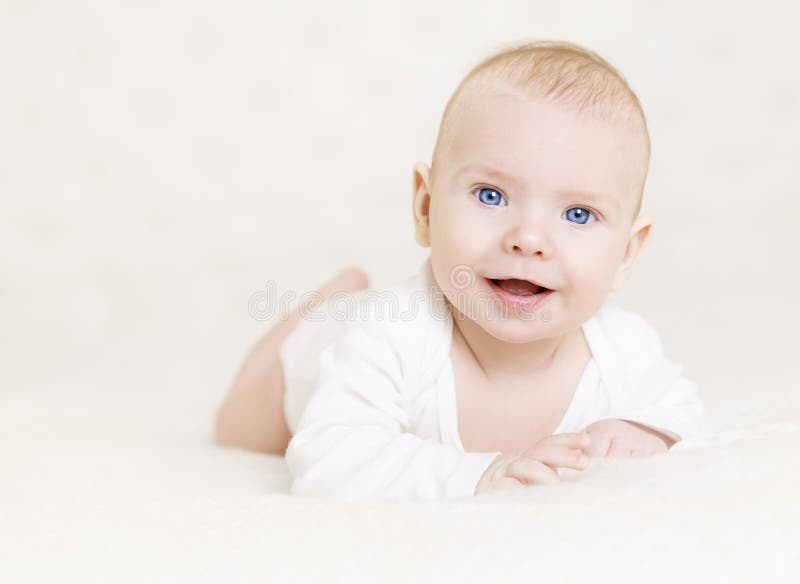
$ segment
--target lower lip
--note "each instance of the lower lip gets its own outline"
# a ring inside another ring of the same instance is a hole
[[[514,310],[528,311],[532,309],[548,298],[555,290],[548,290],[532,295],[521,295],[510,293],[492,282],[489,278],[485,278],[491,289],[503,305]]]

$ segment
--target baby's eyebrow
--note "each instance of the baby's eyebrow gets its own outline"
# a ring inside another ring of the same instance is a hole
[[[518,185],[522,184],[522,181],[513,175],[484,164],[474,163],[468,163],[461,168],[457,173],[458,176],[465,173],[468,171],[475,171],[486,175],[503,179]]]
[[[607,206],[619,211],[619,202],[616,197],[608,194],[597,193],[570,189],[556,192],[558,195],[567,198],[591,202],[599,206]]]
[[[616,197],[610,194],[591,192],[579,189],[564,189],[556,192],[557,195],[563,198],[577,199],[591,202],[598,205],[604,205],[619,210],[619,203]],[[499,178],[519,186],[523,184],[523,180],[511,174],[484,164],[474,163],[468,163],[457,172],[457,176],[470,171],[475,171],[493,177]]]

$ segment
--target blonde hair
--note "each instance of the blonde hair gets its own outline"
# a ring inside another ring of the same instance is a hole
[[[432,183],[443,150],[449,146],[453,133],[449,130],[460,97],[467,91],[473,92],[501,88],[528,98],[541,98],[566,107],[579,113],[588,112],[597,119],[609,123],[619,122],[631,124],[640,129],[644,144],[644,174],[633,218],[639,214],[650,157],[650,139],[645,114],[638,98],[622,75],[604,59],[589,49],[567,41],[543,40],[510,45],[486,57],[467,74],[452,94],[443,113],[431,166],[431,179]]]

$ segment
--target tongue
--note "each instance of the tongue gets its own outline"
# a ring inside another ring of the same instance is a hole
[[[511,293],[519,295],[533,295],[544,289],[527,281],[516,279],[508,279],[506,280],[498,280],[497,282],[498,286]]]

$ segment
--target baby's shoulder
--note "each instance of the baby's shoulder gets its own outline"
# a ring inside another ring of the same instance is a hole
[[[606,381],[613,386],[622,388],[627,395],[653,396],[652,392],[668,388],[682,375],[683,365],[671,359],[665,354],[660,334],[657,330],[647,319],[637,312],[608,301],[596,314],[593,320],[596,326],[593,331],[596,335],[595,343],[600,357],[598,361]]]
[[[663,348],[660,336],[657,330],[646,318],[636,311],[624,307],[613,301],[606,301],[590,320],[601,333],[604,340],[626,355],[631,356],[638,354],[643,355],[656,355],[661,353]]]

